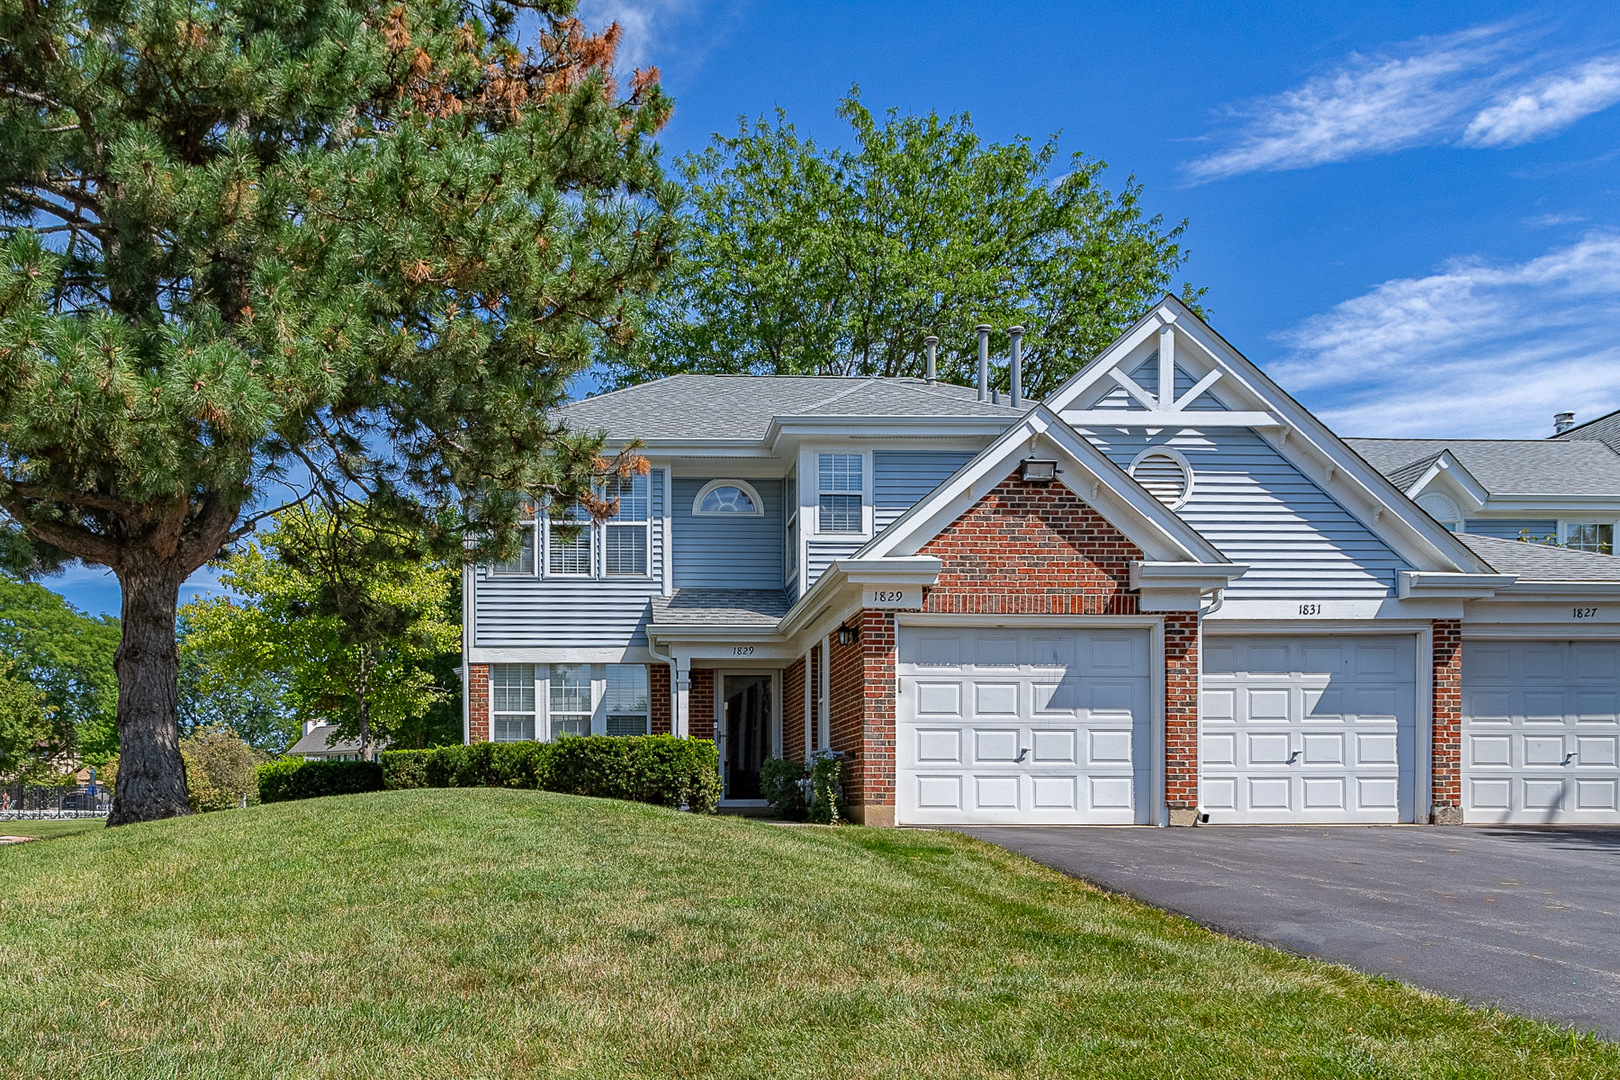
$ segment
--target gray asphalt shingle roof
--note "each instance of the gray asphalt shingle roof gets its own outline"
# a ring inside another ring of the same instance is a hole
[[[689,625],[744,625],[773,626],[789,611],[790,604],[785,590],[698,588],[680,588],[667,597],[660,596],[652,598],[652,624],[656,626]]]
[[[1550,582],[1559,581],[1620,582],[1620,557],[1605,555],[1548,545],[1462,533],[1458,537],[1498,572],[1518,575],[1521,580]]]
[[[556,415],[572,429],[594,433],[600,429],[613,439],[731,438],[756,441],[765,435],[773,418],[788,416],[903,416],[1017,418],[1025,409],[978,401],[975,388],[908,378],[889,379],[828,376],[761,376],[681,374],[569,403],[558,410]]]
[[[1583,495],[1620,494],[1620,456],[1600,441],[1396,439],[1349,438],[1344,441],[1393,482],[1403,487],[1417,480],[1442,452],[1448,452],[1491,494]]]
[[[1552,441],[1600,441],[1612,447],[1620,444],[1620,411],[1616,411],[1583,423],[1565,432],[1552,437]]]
[[[358,740],[337,740],[328,746],[328,739],[338,730],[337,725],[317,725],[305,734],[286,751],[287,756],[298,756],[312,754],[360,754],[360,744]],[[378,749],[387,748],[380,743]]]

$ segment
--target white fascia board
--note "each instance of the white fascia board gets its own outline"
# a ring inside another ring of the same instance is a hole
[[[1055,413],[1061,413],[1097,384],[1110,377],[1118,362],[1143,343],[1155,338],[1161,328],[1171,324],[1159,314],[1163,309],[1162,303],[1128,328],[1096,357],[1057,388],[1045,400],[1045,404]]]
[[[1221,553],[1044,405],[1037,405],[1018,423],[900,517],[856,554],[857,559],[913,554],[993,490],[1030,451],[1054,453],[1059,461],[1058,480],[1145,551],[1150,561],[1212,563],[1225,561]]]
[[[653,438],[640,440],[636,451],[643,456],[665,459],[687,457],[770,458],[775,456],[761,440],[712,438],[670,439]],[[603,449],[616,452],[628,446],[631,440],[607,440]]]
[[[1560,516],[1587,514],[1615,513],[1620,508],[1620,494],[1545,495],[1529,494],[1499,494],[1492,494],[1487,510],[1502,512],[1510,511],[1516,515],[1537,511]]]
[[[1465,573],[1402,571],[1398,575],[1398,593],[1400,597],[1483,599],[1496,595],[1497,591],[1512,585],[1517,579],[1516,575],[1493,573]]]
[[[1501,601],[1532,601],[1538,598],[1577,598],[1585,596],[1620,596],[1620,581],[1558,581],[1519,580],[1497,593],[1493,599]]]
[[[1191,589],[1208,592],[1224,588],[1240,577],[1249,569],[1248,565],[1228,563],[1172,563],[1133,561],[1129,568],[1129,584],[1132,589],[1145,591],[1159,589]]]
[[[995,437],[1020,420],[1019,414],[1010,414],[1004,418],[993,416],[950,417],[897,415],[893,416],[847,415],[785,416],[773,418],[762,443],[774,453],[797,440],[809,439],[821,440],[859,437],[865,435],[948,438],[957,437]]]
[[[1438,484],[1445,494],[1450,495],[1458,501],[1460,509],[1466,512],[1480,510],[1491,498],[1491,493],[1458,461],[1447,452],[1442,452],[1418,480],[1406,488],[1404,494],[1414,500],[1432,485]]]
[[[1217,428],[1230,427],[1253,428],[1281,427],[1284,422],[1268,411],[1223,411],[1219,410],[1166,412],[1143,410],[1119,410],[1095,409],[1091,410],[1067,411],[1062,414],[1064,421],[1074,427],[1097,428]]]

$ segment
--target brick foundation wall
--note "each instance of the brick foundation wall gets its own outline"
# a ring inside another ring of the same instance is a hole
[[[937,584],[925,592],[924,611],[946,613],[1014,614],[1138,614],[1137,597],[1129,591],[1129,563],[1143,558],[1141,550],[1062,483],[1024,484],[1015,472],[922,548],[920,554],[938,556],[944,564]]]
[[[468,668],[468,687],[469,715],[468,742],[474,743],[491,741],[490,692],[490,667],[486,664],[470,664]]]
[[[1194,810],[1199,802],[1198,737],[1199,669],[1199,629],[1197,612],[1165,612],[1165,784],[1166,802],[1172,810]]]
[[[654,663],[649,666],[649,686],[650,732],[654,734],[669,734],[672,729],[672,711],[671,672],[669,666],[665,664]]]
[[[805,733],[805,658],[801,657],[784,670],[782,676],[782,756],[788,760],[801,761],[806,760]]]
[[[1433,686],[1432,719],[1432,803],[1431,820],[1437,824],[1461,824],[1462,812],[1460,762],[1461,758],[1462,656],[1460,619],[1433,620],[1432,682]]]
[[[688,704],[689,714],[688,718],[689,736],[694,738],[713,739],[715,735],[714,705],[715,701],[715,673],[713,669],[692,669],[690,673],[690,686]]]

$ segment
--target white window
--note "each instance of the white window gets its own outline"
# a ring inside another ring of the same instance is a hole
[[[817,533],[861,533],[865,531],[864,511],[865,493],[865,459],[862,453],[820,453],[818,457],[818,512]]]
[[[590,735],[593,709],[593,684],[590,665],[555,664],[550,667],[549,700],[550,738],[555,739],[565,735]]]
[[[521,534],[518,549],[509,560],[495,563],[490,569],[493,574],[503,576],[534,576],[536,569],[537,521],[536,504],[525,498],[521,508],[521,519],[519,525]]]
[[[1614,554],[1614,523],[1566,523],[1565,546],[1572,549],[1610,555]]]
[[[645,735],[650,733],[650,710],[647,666],[641,665],[611,664],[606,666],[604,696],[605,734],[613,736]]]
[[[694,498],[693,511],[694,516],[730,516],[734,515],[763,516],[763,503],[757,491],[752,485],[740,480],[714,480],[705,485]]]
[[[603,534],[603,567],[605,576],[627,576],[644,577],[648,575],[651,518],[651,484],[648,475],[633,475],[629,479],[612,479],[605,488],[606,498],[619,500],[617,514],[601,527]]]
[[[531,740],[535,738],[536,705],[535,686],[535,667],[528,664],[494,664],[491,669],[490,684],[490,705],[492,717],[491,739],[498,742]]]

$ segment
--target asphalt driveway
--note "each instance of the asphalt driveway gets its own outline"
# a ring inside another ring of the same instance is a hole
[[[1420,985],[1448,995],[1570,1024],[1620,1041],[1620,828],[1258,827],[1204,826],[1193,828],[981,827],[962,830],[1105,888],[1181,914],[1212,928]]]

